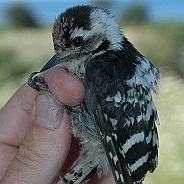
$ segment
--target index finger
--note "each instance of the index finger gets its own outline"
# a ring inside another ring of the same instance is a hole
[[[27,83],[22,86],[18,90],[1,110],[0,113],[0,143],[7,144],[14,146],[19,146],[22,142],[26,132],[29,123],[34,100],[37,92],[30,87],[29,87]],[[82,82],[75,76],[67,72],[66,70],[57,67],[46,72],[43,76],[48,85],[51,90],[60,101],[65,104],[79,103],[82,99],[84,95],[84,88]]]
[[[12,97],[7,103],[0,111],[0,180],[9,165],[14,157],[17,151],[19,146],[23,139],[28,126],[29,119],[33,104],[34,99],[36,95],[36,91],[32,89],[26,84],[24,84]]]
[[[36,96],[37,92],[31,88],[29,87],[27,83],[26,83],[20,87],[14,94],[6,104],[0,111],[0,142],[4,144],[9,144],[13,146],[19,146],[22,141],[28,126],[30,120],[30,116],[32,109],[34,100]]]

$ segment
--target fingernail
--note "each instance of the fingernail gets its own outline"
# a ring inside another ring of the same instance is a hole
[[[63,113],[63,107],[62,105],[51,93],[47,92],[39,92],[35,100],[34,105],[32,116],[34,120],[35,123],[39,125],[48,129],[54,130],[58,128],[60,125],[62,121]]]

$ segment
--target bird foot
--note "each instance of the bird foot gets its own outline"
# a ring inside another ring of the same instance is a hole
[[[50,92],[49,88],[47,84],[43,78],[44,77],[42,77],[36,74],[40,74],[40,72],[34,72],[30,74],[28,78],[28,85],[37,91],[45,91]]]

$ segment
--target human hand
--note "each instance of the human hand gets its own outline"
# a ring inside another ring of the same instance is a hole
[[[25,84],[18,90],[1,110],[0,113],[0,172],[1,184],[9,183],[7,184],[15,183],[24,184],[22,183],[31,184],[33,183],[38,184],[51,184],[55,180],[57,180],[60,170],[64,170],[67,165],[67,160],[72,160],[71,157],[75,157],[74,152],[73,154],[69,154],[70,158],[67,158],[70,148],[72,138],[71,140],[69,117],[61,104],[70,105],[75,105],[80,102],[81,102],[84,97],[84,88],[82,82],[75,76],[63,69],[57,67],[44,73],[43,76],[54,96],[45,92],[37,92]],[[93,179],[93,183],[108,183],[109,178],[99,180]]]

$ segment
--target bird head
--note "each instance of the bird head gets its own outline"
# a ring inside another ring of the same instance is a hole
[[[58,64],[66,66],[67,68],[71,69],[70,63],[72,62],[73,68],[77,69],[77,65],[81,65],[81,62],[85,62],[90,58],[104,53],[109,50],[120,50],[122,47],[123,36],[121,31],[113,16],[106,10],[101,8],[85,5],[80,6],[76,6],[68,9],[63,13],[60,14],[56,19],[53,27],[52,34],[54,49],[56,53],[46,64],[40,71],[42,72]]]

